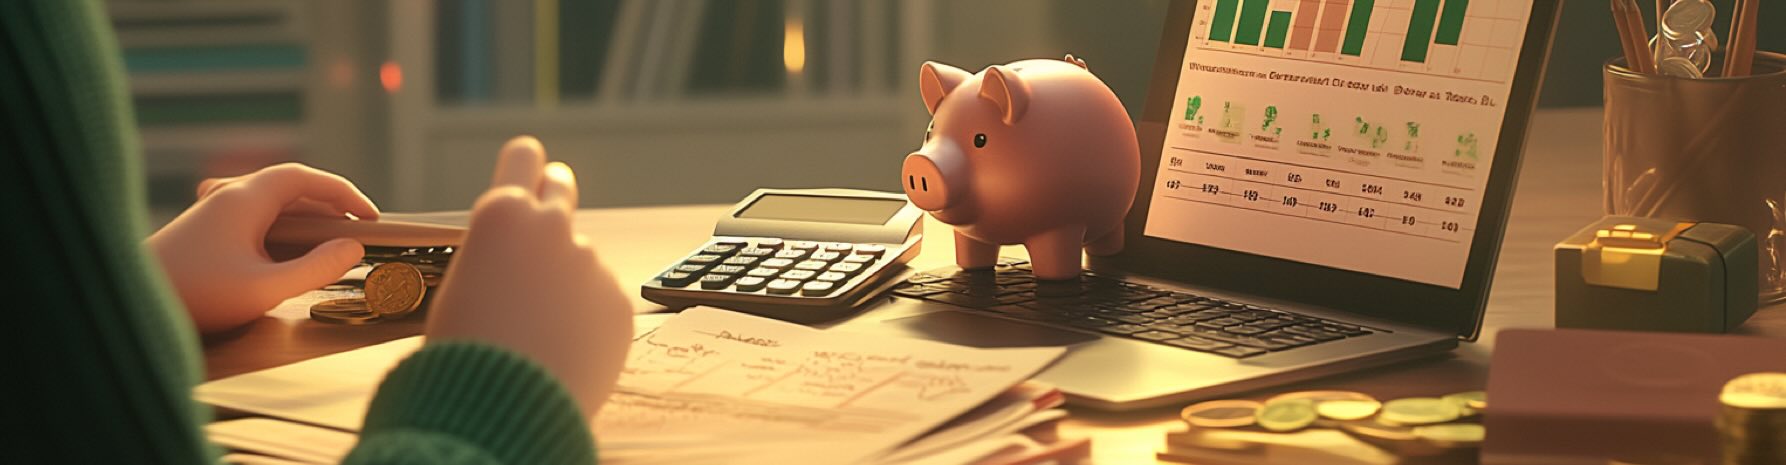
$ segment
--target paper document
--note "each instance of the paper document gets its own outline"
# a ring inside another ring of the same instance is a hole
[[[621,440],[665,434],[709,435],[715,440],[753,444],[802,443],[808,451],[815,444],[849,444],[845,453],[858,460],[884,453],[980,405],[1033,375],[1065,351],[1060,348],[978,349],[920,340],[817,330],[798,325],[719,310],[695,308],[636,339],[616,393],[598,417],[597,437]]]
[[[1061,356],[1063,348],[980,349],[927,341],[840,331],[828,331],[721,310],[694,307],[637,336],[615,392],[593,424],[605,462],[628,463],[715,461],[758,463],[823,457],[828,464],[872,461],[1006,392]],[[355,432],[382,374],[422,344],[416,337],[207,383],[194,392],[199,401],[223,407]]]

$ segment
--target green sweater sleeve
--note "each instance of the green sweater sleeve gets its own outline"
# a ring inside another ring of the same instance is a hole
[[[512,352],[476,343],[451,342],[429,345],[404,361],[387,376],[370,406],[361,434],[361,441],[345,462],[349,464],[395,463],[595,464],[594,440],[571,395],[540,366]]]
[[[196,464],[216,461],[219,452],[205,440],[201,428],[210,414],[189,395],[202,373],[195,332],[157,266],[139,243],[147,234],[142,158],[116,41],[97,0],[0,0],[0,226],[8,234],[0,244],[0,263],[12,270],[4,280],[4,324],[0,324],[0,348],[9,349],[1,378],[9,395],[0,414],[9,423],[27,426],[28,434],[0,442],[0,463]],[[399,366],[380,388],[362,438],[349,459],[354,463],[524,464],[528,463],[594,463],[594,442],[575,405],[557,381],[525,358],[493,347],[467,344],[441,344],[424,349]]]

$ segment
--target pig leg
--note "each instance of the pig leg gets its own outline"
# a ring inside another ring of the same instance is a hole
[[[1085,245],[1086,252],[1095,256],[1107,256],[1114,255],[1120,252],[1124,245],[1124,234],[1125,228],[1123,223],[1118,222],[1113,229],[1103,235],[1091,241]]]
[[[955,239],[957,266],[965,270],[992,268],[997,262],[999,251],[999,246],[994,244],[988,244],[956,232]]]
[[[1028,239],[1024,244],[1030,255],[1034,274],[1040,280],[1076,280],[1082,268],[1082,250],[1085,245],[1085,230],[1083,226],[1076,225],[1063,227],[1041,233]]]

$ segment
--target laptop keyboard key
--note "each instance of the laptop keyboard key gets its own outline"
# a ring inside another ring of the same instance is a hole
[[[1223,330],[1231,334],[1248,335],[1254,335],[1266,332],[1268,329],[1247,325],[1240,325],[1226,328]]]
[[[1151,341],[1161,341],[1179,338],[1180,334],[1156,330],[1147,331],[1133,334],[1130,337]]]
[[[1119,324],[1101,328],[1098,331],[1120,335],[1129,335],[1148,331],[1147,327],[1134,324]]]
[[[1230,344],[1205,338],[1190,336],[1178,338],[1164,341],[1165,344],[1201,351],[1211,351],[1234,346]]]
[[[1243,358],[1261,355],[1267,351],[1255,348],[1234,346],[1236,347],[1231,347],[1213,350],[1212,352],[1217,354],[1224,355],[1236,358]]]

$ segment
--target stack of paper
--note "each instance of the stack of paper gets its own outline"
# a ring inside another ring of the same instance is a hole
[[[978,349],[931,342],[815,329],[726,311],[697,308],[667,319],[654,328],[644,320],[617,389],[594,424],[604,463],[808,463],[818,456],[831,463],[974,463],[991,458],[1027,455],[1059,445],[1050,428],[1062,415],[1058,390],[1024,381],[1063,353],[1061,348]],[[309,426],[269,419],[234,420],[210,425],[211,437],[225,446],[300,461],[328,462],[346,453],[381,374],[422,345],[418,337],[207,383],[195,391],[198,400],[225,408],[317,425]]]

